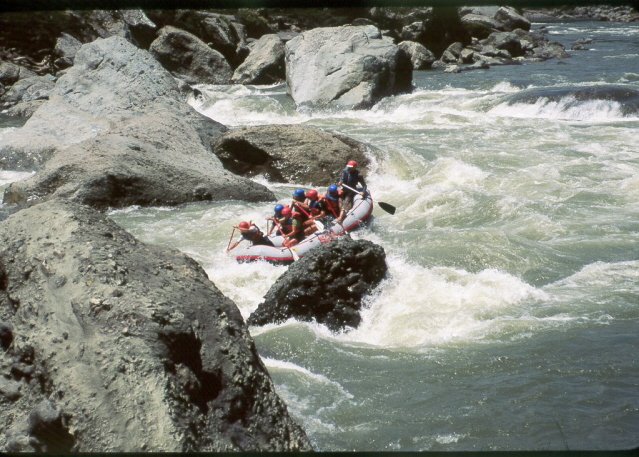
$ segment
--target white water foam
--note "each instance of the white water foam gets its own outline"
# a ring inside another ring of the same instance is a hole
[[[341,335],[342,340],[376,346],[417,348],[437,344],[480,339],[491,333],[499,332],[502,321],[517,318],[526,314],[526,307],[521,305],[547,298],[547,294],[504,272],[490,269],[475,273],[449,268],[429,268],[409,263],[398,257],[389,256],[390,278],[385,280],[375,295],[369,299],[369,305],[362,313],[362,322],[357,329]]]
[[[499,104],[488,112],[489,116],[499,117],[504,116],[518,118],[563,120],[570,121],[606,122],[618,120],[638,120],[639,117],[632,117],[624,116],[621,104],[615,101],[601,100],[593,100],[577,102],[574,97],[568,96],[558,101],[554,101],[541,97],[534,104],[522,103],[509,104],[505,103]]]

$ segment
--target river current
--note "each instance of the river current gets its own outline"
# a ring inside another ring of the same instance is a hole
[[[593,38],[588,50],[571,52],[572,58],[452,74],[435,71],[414,72],[414,93],[387,98],[368,111],[298,112],[282,86],[201,86],[203,97],[191,102],[198,111],[232,128],[245,125],[300,124],[336,131],[369,144],[373,165],[366,177],[374,198],[398,207],[394,216],[376,206],[372,222],[352,237],[370,240],[384,247],[390,274],[368,299],[360,328],[335,335],[320,325],[296,322],[249,329],[281,396],[318,451],[433,451],[623,449],[639,446],[639,101],[639,24],[583,23],[547,24],[550,36],[567,47],[578,38]],[[128,208],[109,212],[113,219],[143,241],[179,248],[201,263],[216,286],[248,317],[286,267],[264,263],[240,264],[224,253],[233,225],[242,220],[263,221],[274,204],[229,202],[191,204],[175,208]],[[275,192],[281,203],[289,202],[292,189],[309,183],[273,184],[257,178]],[[26,174],[0,171],[0,188]]]

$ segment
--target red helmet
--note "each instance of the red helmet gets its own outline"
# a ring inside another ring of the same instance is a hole
[[[238,224],[238,228],[241,229],[246,230],[250,228],[249,223],[245,221],[243,221]]]
[[[316,201],[318,197],[318,193],[316,190],[312,189],[306,192],[306,196],[310,199],[314,201],[315,199]]]
[[[291,215],[291,208],[287,206],[286,206],[282,209],[281,214],[281,215],[287,217]]]
[[[357,168],[358,163],[354,160],[349,160],[346,165],[347,168]]]

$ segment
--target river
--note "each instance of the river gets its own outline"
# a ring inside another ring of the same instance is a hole
[[[390,274],[367,300],[360,328],[335,335],[322,326],[294,321],[250,329],[260,353],[289,411],[307,432],[317,451],[432,451],[624,449],[639,445],[639,102],[631,97],[639,92],[639,24],[582,23],[547,23],[550,36],[567,47],[578,38],[593,38],[588,50],[570,52],[573,58],[452,74],[435,71],[414,72],[414,93],[387,98],[368,111],[297,112],[283,86],[202,86],[203,99],[191,101],[196,109],[224,125],[302,124],[339,132],[368,144],[373,164],[366,177],[374,198],[398,207],[394,216],[376,207],[371,225],[352,235],[384,246]],[[192,204],[174,208],[129,208],[110,211],[110,217],[143,241],[180,248],[203,265],[212,280],[248,317],[286,267],[263,263],[239,264],[225,252],[232,225],[241,220],[263,221],[274,205],[234,201]],[[309,183],[273,184],[257,179],[271,188],[282,203],[289,202],[291,190]],[[25,175],[1,172],[0,187]]]

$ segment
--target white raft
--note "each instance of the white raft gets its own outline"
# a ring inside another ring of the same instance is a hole
[[[312,249],[330,241],[334,237],[342,235],[357,227],[372,214],[373,206],[373,200],[368,192],[363,198],[360,194],[355,195],[353,207],[348,213],[341,224],[334,221],[327,225],[326,229],[321,232],[316,232],[308,236],[297,245],[290,248],[283,246],[284,237],[272,235],[268,238],[273,242],[274,246],[260,245],[251,245],[244,248],[238,247],[238,251],[236,255],[236,260],[241,263],[259,260],[263,260],[274,263],[289,263],[295,260],[293,252],[300,258]]]

